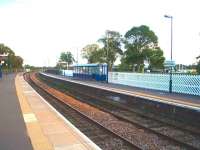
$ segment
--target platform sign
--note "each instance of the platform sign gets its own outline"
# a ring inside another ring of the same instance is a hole
[[[164,62],[164,66],[167,67],[175,67],[176,63],[175,65],[175,61],[167,60]]]
[[[0,78],[2,78],[2,66],[7,58],[8,56],[8,54],[0,54]]]
[[[150,60],[144,60],[144,68],[147,69],[148,69],[150,64],[149,61]]]

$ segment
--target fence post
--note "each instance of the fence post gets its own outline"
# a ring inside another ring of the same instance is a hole
[[[170,75],[169,86],[169,93],[172,93],[172,68],[170,71]]]

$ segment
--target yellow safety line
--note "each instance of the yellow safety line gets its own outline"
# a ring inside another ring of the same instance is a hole
[[[30,140],[34,150],[53,150],[53,146],[50,142],[48,138],[45,136],[35,115],[32,109],[27,100],[26,94],[25,96],[26,91],[23,90],[22,85],[23,80],[22,76],[18,74],[15,79],[16,92],[18,97],[22,113],[23,113],[24,121],[26,125],[27,133],[30,138]]]

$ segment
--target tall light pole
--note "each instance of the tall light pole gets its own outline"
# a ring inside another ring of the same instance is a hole
[[[171,22],[171,60],[170,73],[169,87],[169,92],[172,93],[172,52],[173,38],[173,17],[168,15],[164,15],[165,18],[169,18]]]
[[[105,42],[107,42],[106,51],[106,58],[107,56],[106,60],[108,65],[109,58],[108,60],[109,47],[109,32],[107,32],[106,39],[107,37],[107,41]]]

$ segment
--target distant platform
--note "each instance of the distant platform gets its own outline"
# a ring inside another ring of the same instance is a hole
[[[42,74],[50,77],[68,81],[84,85],[88,86],[105,90],[119,93],[132,96],[143,98],[147,100],[156,101],[163,103],[184,107],[191,109],[200,110],[200,96],[196,96],[184,94],[172,93],[165,92],[156,90],[152,90],[134,87],[124,85],[107,83],[96,82],[92,81],[80,80],[75,80],[72,78],[68,78],[63,76],[50,74],[46,73],[42,73]]]

